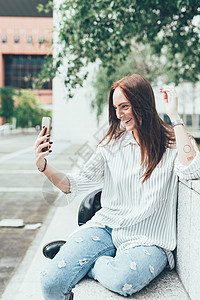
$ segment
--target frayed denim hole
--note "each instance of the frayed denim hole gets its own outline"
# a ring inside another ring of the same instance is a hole
[[[98,236],[94,236],[91,238],[95,241],[100,241],[100,238]]]
[[[128,283],[124,284],[123,289],[124,292],[129,291],[132,287],[132,285],[130,284],[126,284]]]
[[[88,259],[84,258],[80,260],[79,259],[79,264],[82,266],[83,265],[88,261],[86,260]]]
[[[78,243],[83,242],[83,238],[81,237],[80,237],[76,239],[77,244]]]
[[[150,265],[149,268],[150,271],[153,275],[154,273],[154,267]]]
[[[59,269],[66,267],[66,262],[63,260],[61,260],[58,264],[58,268],[61,268]]]
[[[137,266],[136,262],[132,262],[130,263],[130,267],[132,270],[136,270]]]
[[[144,253],[150,256],[151,255],[145,248]]]

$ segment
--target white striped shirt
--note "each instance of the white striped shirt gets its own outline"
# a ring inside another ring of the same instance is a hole
[[[139,245],[156,245],[164,249],[168,257],[169,265],[171,269],[174,267],[174,259],[172,253],[176,246],[176,209],[178,180],[178,176],[186,180],[200,178],[200,154],[195,142],[191,140],[197,154],[189,166],[184,166],[177,160],[177,149],[173,149],[167,148],[161,160],[152,173],[149,179],[142,184],[140,177],[144,172],[140,165],[141,159],[140,148],[130,131],[126,131],[122,137],[117,141],[103,147],[99,146],[89,160],[84,166],[82,170],[74,174],[67,174],[70,182],[70,193],[66,195],[73,198],[79,193],[90,189],[102,183],[102,188],[101,203],[102,207],[84,227],[97,225],[102,227],[106,225],[112,228],[112,238],[117,251],[121,251]]]

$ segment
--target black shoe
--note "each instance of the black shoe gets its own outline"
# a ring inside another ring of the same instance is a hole
[[[43,247],[43,251],[42,251],[45,257],[51,259],[53,259],[57,253],[58,253],[60,249],[66,242],[67,241],[58,240],[60,241],[54,241],[50,243],[49,243]],[[72,299],[74,298],[70,298],[70,300]]]

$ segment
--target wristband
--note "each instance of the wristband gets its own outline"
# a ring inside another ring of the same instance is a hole
[[[40,170],[39,168],[37,169],[41,172],[44,172],[46,170],[47,162],[46,158],[44,158],[45,162],[45,164],[43,170]]]
[[[178,125],[184,125],[184,123],[182,119],[178,119],[173,122],[170,123],[172,123],[172,127],[174,127]]]

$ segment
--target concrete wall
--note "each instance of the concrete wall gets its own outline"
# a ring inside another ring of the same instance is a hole
[[[95,111],[91,111],[91,101],[94,96],[94,89],[92,86],[92,81],[95,77],[98,67],[98,63],[90,64],[87,68],[89,75],[82,88],[78,88],[73,91],[74,95],[72,99],[68,99],[68,91],[64,84],[66,73],[66,69],[68,57],[65,56],[62,69],[60,69],[60,73],[53,81],[53,109],[52,132],[53,139],[60,141],[71,141],[72,143],[76,143],[84,144],[87,140],[92,141],[94,134],[107,122],[108,124],[108,113],[106,107],[99,124],[97,123]],[[58,33],[62,16],[57,10],[54,10],[53,15],[53,23],[54,27],[53,38],[54,43],[53,54],[55,59],[62,47],[58,39]],[[63,0],[55,0],[54,3],[55,7],[59,7]]]
[[[84,144],[87,140],[91,140],[95,134],[104,124],[108,123],[108,109],[106,108],[100,119],[99,125],[97,122],[96,117],[96,112],[91,110],[91,100],[94,93],[91,83],[93,77],[96,70],[95,64],[88,67],[89,71],[89,77],[82,88],[76,90],[73,99],[68,99],[65,87],[62,80],[58,78],[53,80],[53,122],[52,126],[53,130],[53,136],[54,140],[72,141],[74,143],[80,143]]]
[[[200,179],[198,180],[193,180],[185,181],[181,180],[179,183],[178,201],[177,220],[177,272],[187,292],[192,300],[199,300],[200,290],[199,279],[200,281]]]

